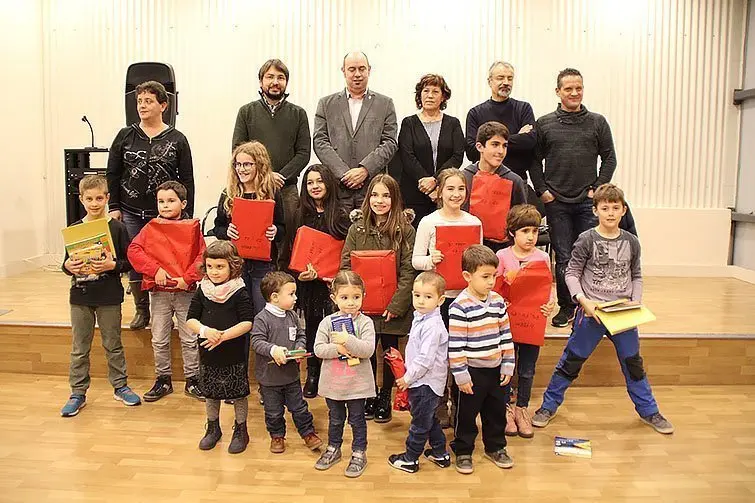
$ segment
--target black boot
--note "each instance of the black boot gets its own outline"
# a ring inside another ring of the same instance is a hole
[[[129,326],[132,330],[144,329],[149,324],[150,318],[149,291],[141,291],[141,282],[139,281],[130,282],[130,284],[136,310],[134,317]]]
[[[202,450],[208,450],[213,449],[222,436],[222,432],[220,428],[219,419],[207,422],[206,432],[204,436],[201,440],[198,447]]]
[[[376,402],[374,420],[377,423],[386,423],[390,421],[392,417],[391,406],[391,398],[392,388],[383,388],[379,394]]]
[[[249,441],[249,437],[247,427],[247,423],[234,423],[234,430],[232,438],[227,451],[232,454],[237,454],[243,452],[246,448]]]
[[[367,398],[365,405],[365,419],[370,420],[374,419],[375,415],[376,402],[376,398]]]
[[[311,399],[316,397],[318,393],[319,374],[319,370],[313,367],[308,368],[308,373],[304,388],[303,393],[304,398]]]

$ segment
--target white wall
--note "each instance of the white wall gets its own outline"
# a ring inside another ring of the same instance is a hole
[[[90,133],[79,117],[85,113],[95,125],[98,145],[108,146],[124,119],[123,90],[126,67],[136,61],[165,61],[175,66],[180,100],[177,127],[187,135],[193,149],[197,189],[197,214],[215,203],[222,184],[237,107],[257,97],[257,68],[268,57],[282,58],[291,69],[290,100],[306,108],[312,121],[318,98],[342,88],[341,58],[350,48],[366,50],[373,67],[370,88],[394,98],[399,119],[414,112],[413,86],[424,72],[442,72],[454,92],[447,111],[464,121],[467,109],[489,97],[485,74],[491,61],[506,58],[518,68],[513,96],[531,102],[538,117],[553,110],[557,102],[554,92],[556,72],[569,65],[580,69],[585,77],[585,106],[606,116],[613,129],[620,164],[614,180],[625,188],[634,209],[674,208],[716,212],[734,203],[739,111],[731,105],[731,90],[741,79],[745,0],[643,0],[628,2],[593,0],[436,0],[362,0],[219,1],[183,0],[40,0],[43,21],[45,149],[50,212],[45,237],[48,252],[60,251],[59,228],[64,225],[63,148],[87,145]],[[4,20],[18,31],[32,26],[38,35],[37,19]],[[691,247],[707,246],[702,236],[687,236]],[[652,215],[644,226],[660,224]],[[712,230],[727,238],[728,228]],[[716,265],[725,263],[725,256],[715,258]],[[661,245],[644,241],[645,249]]]
[[[1,151],[0,164],[0,233],[0,277],[23,271],[29,260],[39,257],[46,252],[46,238],[49,232],[47,208],[48,189],[46,179],[47,164],[44,119],[42,25],[42,2],[15,2],[11,0],[0,0],[0,66],[3,70],[0,80],[0,94],[3,98],[0,132]]]

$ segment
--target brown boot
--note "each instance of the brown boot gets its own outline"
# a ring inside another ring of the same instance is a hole
[[[150,318],[150,304],[149,291],[141,291],[141,281],[134,281],[130,283],[132,295],[134,299],[135,309],[135,314],[129,326],[133,330],[144,329],[149,324]]]
[[[515,409],[514,414],[518,435],[523,438],[532,438],[534,435],[534,431],[532,425],[531,415],[526,407],[517,407]]]
[[[323,443],[321,439],[317,436],[315,432],[313,432],[308,434],[303,437],[305,444],[310,450],[316,450],[321,447]]]
[[[515,415],[513,406],[509,404],[506,408],[506,417],[505,436],[518,436],[518,431],[517,424],[515,420]]]
[[[272,437],[270,445],[270,452],[278,454],[285,452],[285,441],[284,437]]]

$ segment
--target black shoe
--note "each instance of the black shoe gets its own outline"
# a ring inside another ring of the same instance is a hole
[[[189,396],[203,402],[206,400],[202,393],[199,387],[199,383],[197,377],[191,377],[186,379],[185,388],[184,393]]]
[[[142,396],[145,402],[154,402],[173,392],[171,376],[158,376],[152,388]]]
[[[447,468],[451,466],[451,459],[450,455],[447,451],[441,456],[435,456],[432,451],[432,449],[426,449],[423,454],[430,461],[442,468]]]
[[[201,440],[198,447],[202,450],[208,450],[213,449],[222,436],[222,432],[220,428],[219,419],[217,420],[207,422],[206,432],[204,436]]]
[[[377,423],[385,423],[390,422],[392,417],[391,404],[391,389],[384,389],[379,394],[376,402],[374,420]]]
[[[303,390],[303,394],[304,398],[311,399],[315,398],[318,394],[319,374],[313,370],[309,370],[307,378]]]
[[[249,438],[246,421],[242,423],[234,423],[234,430],[232,438],[227,451],[232,454],[237,454],[243,452],[246,448],[249,442]]]
[[[400,470],[410,473],[415,473],[419,471],[419,461],[411,461],[407,460],[404,453],[401,454],[396,454],[390,455],[388,459],[388,463],[393,467]]]
[[[555,327],[566,327],[574,319],[575,315],[575,307],[561,307],[558,313],[552,318],[551,324]]]
[[[138,330],[143,329],[147,327],[150,321],[150,315],[149,310],[137,309],[133,318],[128,327],[132,330]]]
[[[370,420],[374,419],[375,415],[376,402],[376,398],[367,398],[365,406],[365,419]]]
[[[136,310],[134,317],[130,323],[129,327],[133,330],[143,329],[146,328],[150,320],[149,293],[150,292],[141,290],[141,281],[130,282],[131,292],[133,297]]]

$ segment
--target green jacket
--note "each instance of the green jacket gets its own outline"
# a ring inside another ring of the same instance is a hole
[[[387,323],[382,316],[370,315],[374,323],[376,335],[382,333],[403,336],[409,333],[413,317],[412,294],[412,286],[417,273],[412,265],[412,256],[415,239],[415,230],[411,225],[414,215],[413,210],[405,210],[406,223],[402,225],[401,231],[403,238],[400,249],[396,252],[397,278],[398,286],[387,309],[398,316]],[[350,251],[377,250],[392,250],[390,239],[373,229],[368,235],[363,223],[361,210],[353,210],[351,216],[353,223],[348,232],[343,249],[341,259],[341,269],[351,270]]]

